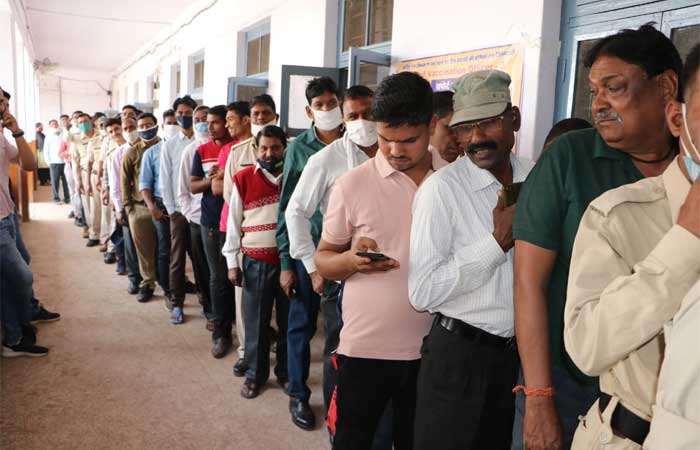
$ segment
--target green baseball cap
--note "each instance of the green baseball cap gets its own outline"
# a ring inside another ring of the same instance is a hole
[[[499,70],[486,70],[465,74],[451,85],[454,92],[453,102],[454,112],[450,122],[450,126],[465,122],[479,120],[496,116],[504,112],[511,99],[509,87],[511,80],[509,74]]]

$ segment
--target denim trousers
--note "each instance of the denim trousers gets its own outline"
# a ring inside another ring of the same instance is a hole
[[[9,345],[16,345],[23,337],[23,327],[28,327],[31,321],[32,311],[31,300],[33,296],[32,286],[33,282],[33,275],[24,256],[20,251],[18,247],[17,235],[18,231],[16,214],[14,212],[0,221],[0,319],[4,336],[4,341]]]
[[[202,234],[202,228],[200,224],[193,222],[189,222],[190,232],[190,251],[195,279],[195,282],[199,290],[200,302],[205,316],[208,320],[212,318],[212,310],[209,289],[209,269],[208,264],[204,250]]]
[[[287,338],[289,385],[289,396],[305,402],[309,401],[311,392],[307,385],[310,365],[310,342],[315,334],[318,314],[320,306],[320,296],[313,291],[311,279],[301,261],[294,260],[296,279],[295,293],[290,300]]]
[[[124,214],[125,219],[126,221],[124,225],[121,224],[123,239],[124,254],[128,278],[132,284],[139,286],[142,280],[142,278],[139,267],[138,255],[136,249],[129,227],[128,215]]]
[[[212,307],[212,319],[214,323],[213,340],[221,337],[231,339],[232,328],[235,312],[235,295],[233,287],[228,278],[228,271],[226,261],[221,252],[225,239],[225,233],[219,231],[217,227],[210,227],[202,226],[201,229],[203,245],[209,269],[209,288]]]
[[[275,308],[279,339],[277,348],[275,374],[278,379],[287,380],[287,345],[286,341],[289,300],[284,293],[279,283],[280,267],[269,263],[252,258],[244,255],[242,272],[243,276],[243,312],[246,332],[246,337],[244,358],[248,366],[246,373],[246,379],[254,381],[259,385],[263,384],[269,379],[270,358],[270,349],[269,328],[272,317],[273,305]]]
[[[66,176],[65,171],[65,164],[50,164],[49,168],[50,170],[51,183],[52,187],[53,198],[56,202],[60,200],[59,191],[59,183],[61,183],[63,194],[64,203],[70,203],[70,193]]]

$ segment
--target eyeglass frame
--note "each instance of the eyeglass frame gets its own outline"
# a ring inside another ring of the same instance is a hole
[[[468,139],[471,139],[476,128],[479,128],[482,132],[486,133],[486,129],[483,128],[481,124],[492,122],[494,125],[498,123],[502,128],[503,121],[508,113],[512,111],[512,107],[508,106],[502,114],[472,122],[463,122],[450,127],[458,138],[461,133],[465,133],[466,131],[459,132],[460,130],[469,127],[469,132]]]

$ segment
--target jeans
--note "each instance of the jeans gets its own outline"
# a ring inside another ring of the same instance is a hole
[[[20,227],[19,217],[16,213],[12,213],[15,231],[15,240],[17,248],[22,258],[26,263],[28,267],[31,262],[31,256],[23,240]],[[33,287],[33,282],[30,303],[32,316],[40,312],[41,304],[34,294]]]
[[[290,302],[287,338],[288,356],[289,386],[288,390],[289,396],[305,402],[309,401],[311,392],[306,383],[309,375],[310,361],[310,342],[316,331],[316,326],[320,303],[320,296],[313,291],[311,279],[301,261],[295,260],[296,286],[296,291]]]
[[[287,346],[286,341],[289,300],[284,293],[279,283],[280,270],[279,265],[273,265],[244,255],[242,272],[243,276],[243,312],[246,331],[247,329],[244,358],[247,364],[246,379],[254,381],[260,386],[268,380],[270,363],[269,358],[270,349],[269,328],[272,316],[273,305],[275,306],[279,338],[277,350],[275,374],[279,380],[287,380]]]
[[[192,258],[192,262],[195,279],[200,295],[200,303],[203,309],[206,319],[212,319],[212,309],[209,288],[209,269],[203,244],[202,230],[201,225],[194,222],[189,222],[190,234],[190,251]]]
[[[600,391],[597,385],[593,386],[582,385],[565,370],[559,367],[552,366],[552,381],[555,392],[554,400],[556,408],[562,423],[564,443],[563,449],[567,450],[571,448],[574,435],[579,423],[578,416],[584,416],[599,396]],[[516,407],[511,450],[523,450],[523,423],[525,411],[525,396],[519,393],[516,397]],[[524,378],[521,371],[518,381],[518,385],[524,385]]]
[[[163,290],[166,296],[170,296],[170,260],[171,244],[170,219],[166,216],[161,223],[153,219],[152,221],[156,231],[157,244],[156,247],[156,270],[158,283]]]
[[[114,230],[110,238],[110,242],[112,242],[114,246],[115,253],[117,260],[117,264],[116,272],[121,273],[127,272],[126,262],[125,257],[125,242],[123,232],[123,227],[116,223],[116,215],[114,218],[115,222],[114,226]]]
[[[218,226],[213,228],[202,226],[201,230],[204,249],[210,273],[209,284],[212,308],[212,319],[214,323],[213,339],[222,338],[231,339],[235,307],[235,295],[233,287],[228,278],[228,271],[226,261],[221,252],[225,239],[225,233],[219,231]]]
[[[336,433],[333,445],[333,450],[365,450],[370,448],[383,415],[390,402],[393,406],[393,440],[395,450],[411,450],[413,446],[413,435],[416,406],[416,384],[421,360],[408,361],[355,358],[340,355],[338,359],[339,365],[338,387],[336,401],[337,410]]]
[[[24,257],[18,247],[17,235],[19,230],[16,228],[17,220],[15,212],[0,220],[0,317],[5,343],[9,345],[17,345],[23,337],[23,328],[30,325],[32,314],[31,307],[33,275]]]
[[[70,203],[70,194],[67,179],[65,172],[65,164],[50,164],[50,172],[53,196],[54,201],[60,201],[59,194],[59,182],[61,182],[63,193],[64,203]]]
[[[132,284],[139,286],[142,280],[142,278],[139,267],[138,254],[137,256],[136,248],[133,241],[129,226],[128,215],[124,214],[125,219],[126,221],[124,225],[121,225],[123,237],[123,245],[128,278]]]

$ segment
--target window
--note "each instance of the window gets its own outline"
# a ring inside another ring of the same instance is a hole
[[[342,51],[346,52],[351,47],[366,47],[391,41],[393,21],[393,0],[344,0],[344,7],[342,24],[343,28]]]
[[[204,51],[202,51],[190,57],[190,63],[189,80],[190,88],[189,90],[191,95],[196,98],[202,98],[203,87],[204,83]]]
[[[180,97],[181,87],[181,67],[179,63],[171,65],[171,85],[170,90],[171,94],[171,98],[175,98]]]
[[[245,72],[247,76],[252,76],[263,75],[267,73],[269,69],[270,47],[271,38],[270,35],[270,26],[267,24],[256,29],[246,32],[246,65]]]

